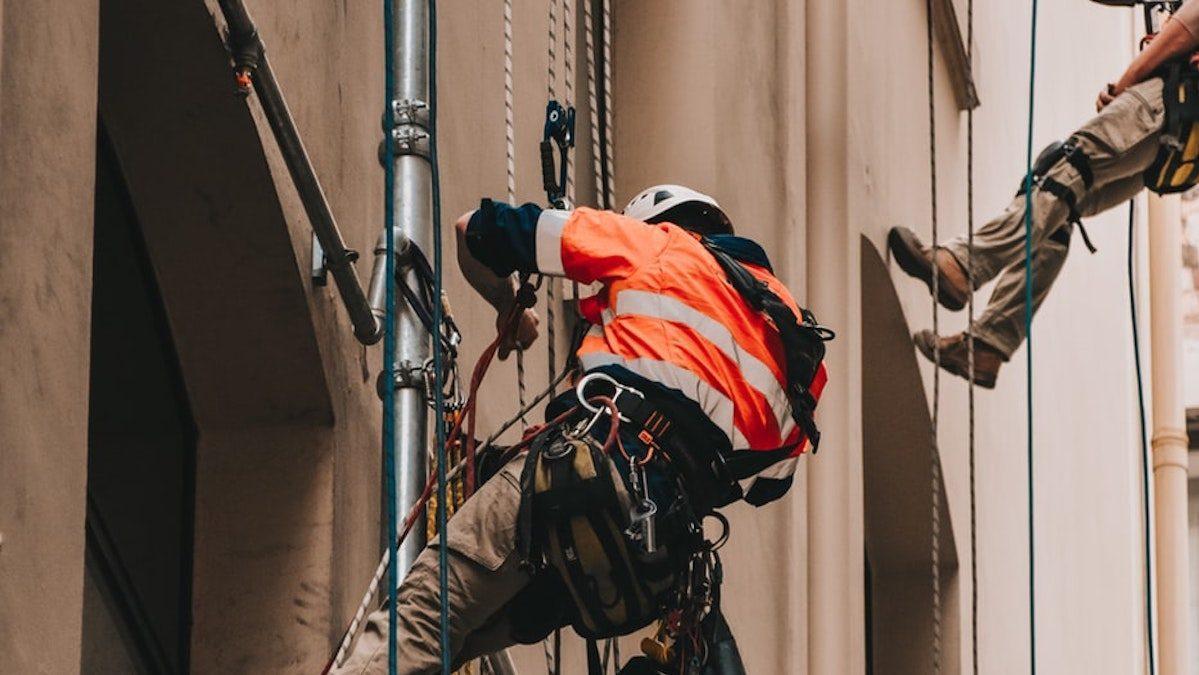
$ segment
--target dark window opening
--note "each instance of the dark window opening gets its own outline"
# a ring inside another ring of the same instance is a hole
[[[91,336],[85,590],[81,668],[82,672],[188,673],[191,603],[195,431],[166,316],[149,257],[115,153],[100,124],[97,152]]]

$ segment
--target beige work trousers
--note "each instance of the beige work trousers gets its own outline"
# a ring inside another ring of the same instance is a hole
[[[1089,158],[1094,180],[1089,189],[1074,166],[1062,159],[1045,174],[1073,191],[1080,215],[1092,216],[1131,199],[1144,187],[1142,175],[1157,155],[1164,114],[1161,78],[1153,78],[1129,88],[1072,135],[1079,149]],[[976,231],[972,251],[964,235],[942,244],[965,269],[972,259],[975,289],[999,276],[987,307],[973,325],[976,338],[999,351],[1008,359],[1025,339],[1025,230],[1026,196],[1020,195],[999,215]],[[1067,225],[1068,207],[1049,191],[1032,191],[1032,293],[1034,313],[1040,307],[1061,270],[1068,252],[1069,238],[1051,236]]]
[[[532,580],[530,574],[521,569],[515,549],[515,533],[520,500],[519,479],[525,456],[520,454],[487,482],[454,515],[447,525],[449,642],[454,668],[471,659],[514,645],[503,607]],[[397,615],[398,674],[404,675],[441,673],[438,562],[439,538],[424,548],[398,590]],[[346,662],[334,675],[372,675],[388,672],[388,610],[384,608],[370,614],[364,631]]]

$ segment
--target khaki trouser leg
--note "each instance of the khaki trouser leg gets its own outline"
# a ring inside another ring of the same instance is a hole
[[[1001,273],[985,310],[974,323],[974,333],[977,339],[1000,351],[1006,361],[1026,338],[1025,325],[1025,261],[1022,257]],[[1034,316],[1059,274],[1067,257],[1071,232],[1067,230],[1064,237],[1050,236],[1034,251],[1032,296]],[[1091,190],[1085,200],[1079,204],[1080,214],[1085,217],[1099,213],[1132,199],[1145,187],[1140,173],[1107,184],[1098,190]]]
[[[1072,190],[1079,206],[1095,199],[1092,194],[1121,179],[1140,174],[1150,165],[1158,150],[1158,136],[1163,123],[1162,82],[1157,77],[1128,89],[1072,135],[1080,149],[1089,158],[1094,180],[1089,190],[1078,172],[1068,161],[1059,161],[1045,175]],[[964,266],[972,256],[975,287],[985,283],[1024,256],[1026,198],[1018,195],[1001,214],[977,230],[971,251],[964,236],[956,238],[943,245]],[[1032,196],[1032,247],[1037,248],[1067,220],[1068,209],[1060,199],[1045,190],[1034,190]]]
[[[513,460],[464,504],[447,525],[449,641],[454,664],[513,644],[502,609],[531,579],[521,568],[515,550],[515,531],[520,499],[519,480],[524,455]],[[402,675],[420,675],[441,672],[440,660],[438,561],[439,540],[434,540],[421,552],[398,591],[397,615],[398,672]],[[336,675],[373,675],[387,672],[388,611],[384,608],[371,614],[364,631],[349,659]]]

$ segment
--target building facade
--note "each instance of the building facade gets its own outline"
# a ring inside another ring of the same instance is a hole
[[[359,345],[332,284],[313,280],[311,229],[257,99],[237,97],[216,1],[0,0],[0,663],[4,672],[319,672],[356,607],[381,551],[380,348]],[[932,232],[928,52],[931,40],[938,230],[941,239],[966,231],[969,188],[978,225],[1008,202],[1024,170],[1028,117],[1030,8],[1024,3],[978,0],[971,44],[966,1],[826,2],[779,0],[751,3],[619,0],[613,3],[612,105],[616,204],[652,183],[683,183],[717,196],[741,232],[762,243],[793,293],[839,333],[829,352],[830,384],[821,402],[822,450],[802,461],[791,495],[766,507],[732,506],[725,607],[751,673],[912,673],[968,671],[976,651],[981,673],[1023,672],[1030,659],[1025,346],[1001,371],[997,390],[978,393],[972,420],[964,381],[943,375],[935,403],[933,369],[913,351],[908,335],[933,321],[928,293],[889,265],[883,239],[894,224]],[[1043,673],[1147,673],[1140,431],[1125,273],[1127,213],[1116,209],[1089,222],[1099,254],[1074,254],[1034,325],[1032,386],[1037,658]],[[383,178],[378,159],[384,92],[382,2],[248,2],[310,156],[365,284],[383,215]],[[444,245],[452,252],[449,223],[483,196],[506,195],[503,2],[440,3],[440,147]],[[1035,146],[1064,137],[1091,113],[1094,96],[1132,58],[1140,24],[1131,12],[1080,1],[1041,6],[1033,132]],[[548,84],[549,6],[546,0],[513,1],[515,193],[520,201],[543,201],[538,156]],[[581,3],[572,3],[567,26],[556,31],[557,92],[580,109],[574,185],[578,204],[595,203]],[[494,316],[450,265],[445,283],[463,338],[464,371],[494,335]],[[516,368],[498,363],[482,388],[480,429],[489,429],[515,412]],[[969,180],[961,55],[974,53],[973,180]],[[1148,308],[1147,210],[1140,204],[1136,269],[1142,306]],[[526,358],[529,391],[541,389],[548,371],[544,339]],[[933,612],[934,503],[939,505],[940,618]],[[522,673],[545,668],[540,646],[512,650]],[[572,666],[582,664],[582,642],[570,635],[564,648]],[[963,329],[964,315],[941,312],[942,333]]]

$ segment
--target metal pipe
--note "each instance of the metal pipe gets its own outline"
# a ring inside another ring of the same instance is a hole
[[[247,11],[242,0],[219,0],[219,5],[229,27],[229,43],[238,71],[239,82],[244,88],[247,77],[251,77],[261,105],[316,237],[324,251],[328,267],[336,281],[338,290],[352,322],[356,338],[364,345],[377,343],[382,337],[382,323],[373,312],[358,278],[354,264],[359,254],[346,246],[265,53],[265,48]]]
[[[427,8],[425,0],[403,0],[393,3],[393,23],[396,37],[393,58],[397,100],[387,102],[385,116],[386,142],[392,145],[391,159],[394,169],[394,223],[401,238],[425,251],[432,250],[432,226],[431,169],[428,157],[428,61]],[[397,381],[394,433],[396,452],[397,513],[405,513],[420,498],[427,474],[428,420],[424,368],[432,353],[429,335],[415,314],[397,303],[395,320]],[[419,528],[402,544],[397,557],[397,579],[404,577],[424,545],[423,529]],[[403,273],[402,282],[418,288],[419,280],[409,267]]]
[[[1189,595],[1187,487],[1187,439],[1181,377],[1183,369],[1179,271],[1181,250],[1181,221],[1179,196],[1151,196],[1149,204],[1149,268],[1151,319],[1152,431],[1157,599],[1161,675],[1185,675],[1188,671],[1188,603]]]

